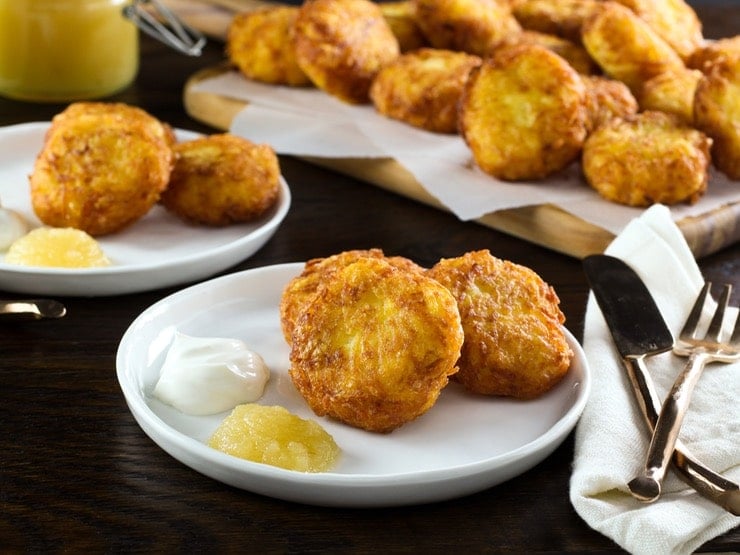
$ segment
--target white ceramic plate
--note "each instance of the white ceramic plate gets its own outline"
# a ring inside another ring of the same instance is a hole
[[[117,376],[130,410],[144,432],[173,457],[202,474],[233,486],[272,497],[316,505],[361,507],[402,505],[437,501],[476,492],[517,476],[547,457],[573,429],[587,401],[591,380],[583,350],[569,333],[567,337],[576,357],[568,374],[559,385],[538,400],[523,402],[469,395],[454,383],[445,388],[435,406],[416,420],[388,434],[372,434],[314,415],[294,388],[288,374],[289,354],[280,330],[278,303],[285,284],[302,270],[303,263],[264,267],[228,275],[180,291],[147,308],[125,332],[117,353]],[[192,336],[240,338],[263,356],[272,373],[261,404],[282,406],[304,418],[315,418],[334,438],[344,454],[332,473],[301,473],[239,459],[207,447],[208,438],[228,412],[208,417],[187,416],[151,397],[166,353],[176,330]]]
[[[256,222],[217,228],[188,225],[157,205],[146,216],[121,232],[97,239],[113,264],[109,268],[73,269],[30,267],[6,264],[0,252],[0,290],[41,295],[93,296],[122,294],[155,289],[203,279],[232,266],[252,255],[270,239],[288,212],[291,200],[289,188],[282,178],[279,202],[267,215]],[[38,122],[0,128],[0,201],[3,206],[20,212],[32,226],[41,226],[31,207],[28,179],[49,123]],[[178,139],[185,140],[198,137],[192,132],[177,130]]]

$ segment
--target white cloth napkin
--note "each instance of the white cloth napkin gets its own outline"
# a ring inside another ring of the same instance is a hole
[[[739,525],[740,520],[699,495],[670,471],[664,484],[664,494],[653,504],[645,504],[633,498],[626,485],[644,464],[650,436],[634,402],[631,387],[600,310],[591,294],[587,306],[583,346],[593,375],[592,394],[576,429],[574,466],[570,486],[570,497],[575,510],[590,526],[612,539],[627,551],[637,554],[690,553],[707,541]],[[672,332],[677,335],[703,283],[700,271],[683,237],[664,206],[656,205],[625,227],[606,252],[627,262],[645,281]],[[681,439],[696,457],[712,469],[736,481],[740,479],[740,364],[713,363],[706,368],[696,388],[680,434]],[[663,399],[686,360],[668,352],[646,360],[659,394]]]

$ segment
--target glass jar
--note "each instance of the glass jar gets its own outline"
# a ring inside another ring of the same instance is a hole
[[[17,99],[42,102],[62,102],[97,98],[115,93],[130,84],[138,72],[139,58],[138,28],[123,16],[122,9],[130,0],[0,0],[0,95]]]

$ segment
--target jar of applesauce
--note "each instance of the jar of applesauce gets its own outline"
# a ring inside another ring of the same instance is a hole
[[[97,98],[115,93],[130,84],[138,72],[139,56],[138,28],[123,15],[123,8],[130,0],[0,0],[0,95],[22,100],[42,102],[61,102]]]

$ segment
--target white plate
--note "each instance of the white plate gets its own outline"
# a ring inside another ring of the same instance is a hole
[[[120,232],[97,239],[113,264],[110,268],[74,269],[31,267],[5,264],[0,252],[0,290],[29,294],[82,296],[113,295],[149,290],[191,282],[211,276],[251,256],[270,239],[288,212],[291,200],[289,188],[282,178],[279,201],[268,214],[257,222],[217,228],[189,225],[156,205],[146,216]],[[49,122],[37,122],[0,128],[0,201],[4,207],[18,211],[34,226],[41,226],[31,207],[28,178],[48,127]],[[177,129],[177,135],[180,140],[195,138],[199,134]]]
[[[445,388],[435,406],[421,417],[388,434],[373,434],[314,415],[294,388],[288,374],[289,352],[280,330],[278,304],[285,284],[302,270],[303,263],[264,267],[228,275],[180,291],[147,308],[125,332],[117,353],[117,376],[130,410],[145,433],[174,458],[205,475],[235,487],[282,499],[317,505],[359,507],[403,505],[438,501],[479,491],[519,475],[547,457],[573,429],[586,403],[591,383],[588,367],[581,347],[568,332],[568,341],[576,354],[571,369],[562,382],[538,400],[523,402],[469,395],[454,383]],[[208,447],[205,442],[228,412],[208,417],[187,416],[155,399],[151,395],[168,347],[176,331],[194,336],[240,338],[263,356],[272,373],[261,404],[281,405],[304,418],[316,419],[333,436],[343,453],[337,468],[329,473],[310,474],[290,471],[233,457]]]

